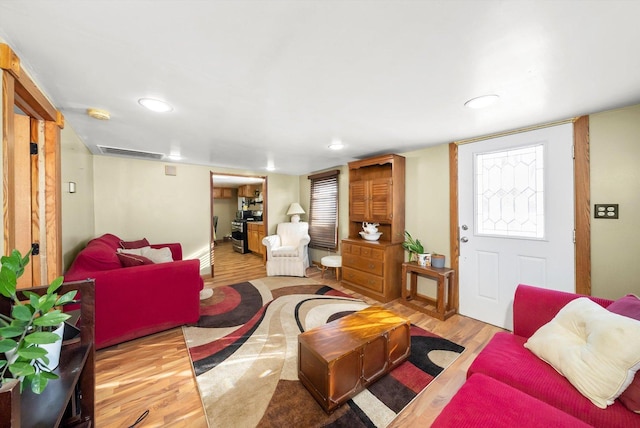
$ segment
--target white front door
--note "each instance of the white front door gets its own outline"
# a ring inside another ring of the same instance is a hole
[[[515,288],[520,283],[573,292],[575,288],[574,257],[574,199],[572,146],[573,142],[573,124],[565,124],[458,146],[458,179],[460,243],[459,276],[459,313],[503,328],[512,329],[512,305]]]

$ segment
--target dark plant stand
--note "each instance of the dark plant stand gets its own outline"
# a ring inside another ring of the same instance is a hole
[[[65,293],[72,290],[79,290],[80,302],[80,318],[79,335],[63,342],[59,367],[54,371],[61,379],[50,381],[43,394],[37,395],[27,388],[20,395],[18,383],[8,384],[0,390],[0,428],[37,427],[92,427],[94,423],[95,405],[95,359],[94,336],[94,280],[63,283],[59,293]],[[12,301],[0,295],[0,312],[6,314],[10,311]],[[20,290],[18,291],[32,291],[43,295],[46,290],[46,286]]]

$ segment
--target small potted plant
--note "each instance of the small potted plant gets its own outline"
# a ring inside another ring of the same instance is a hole
[[[3,384],[14,379],[20,379],[20,391],[24,389],[25,384],[29,385],[34,393],[39,394],[45,389],[49,381],[59,377],[48,366],[52,358],[59,359],[59,348],[57,356],[51,356],[43,346],[63,341],[61,335],[54,333],[71,315],[62,312],[59,307],[74,300],[76,291],[71,291],[61,296],[56,293],[64,281],[62,276],[54,280],[43,295],[28,291],[22,293],[28,298],[22,302],[17,295],[17,279],[22,275],[31,255],[31,250],[23,257],[16,249],[10,255],[1,257],[0,282],[0,294],[12,300],[11,314],[0,314],[0,354],[5,353],[4,358],[0,358],[0,379]]]
[[[419,239],[414,239],[407,230],[405,233],[405,240],[402,245],[404,249],[406,249],[409,253],[409,261],[417,261],[417,254],[424,254],[424,248],[422,244]]]

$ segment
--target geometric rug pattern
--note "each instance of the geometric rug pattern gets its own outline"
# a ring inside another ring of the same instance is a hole
[[[201,315],[196,327],[183,328],[209,427],[385,427],[405,407],[445,368],[463,351],[463,347],[415,326],[411,326],[411,354],[409,359],[371,385],[330,415],[325,412],[297,378],[297,337],[300,333],[365,308],[367,304],[309,278],[287,277],[268,277],[241,283],[214,288],[211,297],[201,300]]]

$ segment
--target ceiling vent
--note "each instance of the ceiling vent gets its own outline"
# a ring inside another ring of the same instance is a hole
[[[161,153],[147,152],[133,150],[113,147],[97,145],[102,154],[113,155],[127,156],[132,157],[143,158],[148,159],[159,160],[163,159],[165,155]]]

